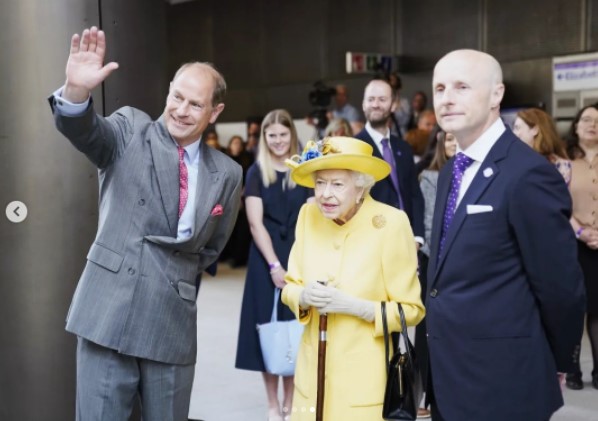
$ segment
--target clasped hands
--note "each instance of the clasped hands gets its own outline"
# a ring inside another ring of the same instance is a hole
[[[301,294],[299,301],[300,307],[305,308],[312,307],[317,308],[321,314],[338,313],[353,315],[370,322],[374,321],[375,315],[375,307],[374,302],[354,297],[341,291],[336,288],[315,282],[310,282],[305,287]]]

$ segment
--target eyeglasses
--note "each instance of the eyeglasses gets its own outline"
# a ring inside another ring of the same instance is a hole
[[[584,117],[579,120],[580,123],[589,124],[591,124],[598,125],[598,118],[595,119],[590,117]]]

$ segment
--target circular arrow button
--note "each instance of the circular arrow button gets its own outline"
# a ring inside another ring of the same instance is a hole
[[[26,205],[22,202],[18,201],[12,201],[7,205],[6,210],[6,215],[9,221],[14,223],[18,223],[22,222],[26,219],[28,212]]]

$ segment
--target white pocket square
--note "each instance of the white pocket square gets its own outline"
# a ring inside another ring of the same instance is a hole
[[[473,214],[484,213],[493,211],[493,207],[490,205],[478,205],[472,204],[474,205],[467,205],[466,211],[468,215]]]

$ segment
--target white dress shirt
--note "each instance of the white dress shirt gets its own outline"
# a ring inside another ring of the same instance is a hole
[[[385,138],[389,140],[388,145],[393,157],[395,152],[393,150],[390,142],[390,138],[391,134],[390,130],[387,127],[386,134],[382,134],[371,126],[370,122],[368,121],[365,126],[365,129],[370,136],[374,142],[378,149],[380,154],[383,156],[383,152],[382,141]],[[424,241],[423,237],[419,236],[415,236],[414,239],[418,244],[423,245]]]
[[[464,196],[472,181],[489,152],[496,142],[506,129],[504,124],[499,117],[488,129],[465,150],[461,150],[457,144],[457,153],[461,152],[475,161],[468,167],[464,173],[461,184],[456,206],[458,207],[460,202]]]
[[[369,121],[365,124],[365,129],[372,139],[376,145],[381,155],[383,156],[383,148],[381,143],[384,138],[389,139],[388,145],[390,150],[392,152],[392,147],[390,143],[390,138],[391,132],[387,127],[386,134],[383,135],[372,127]]]

